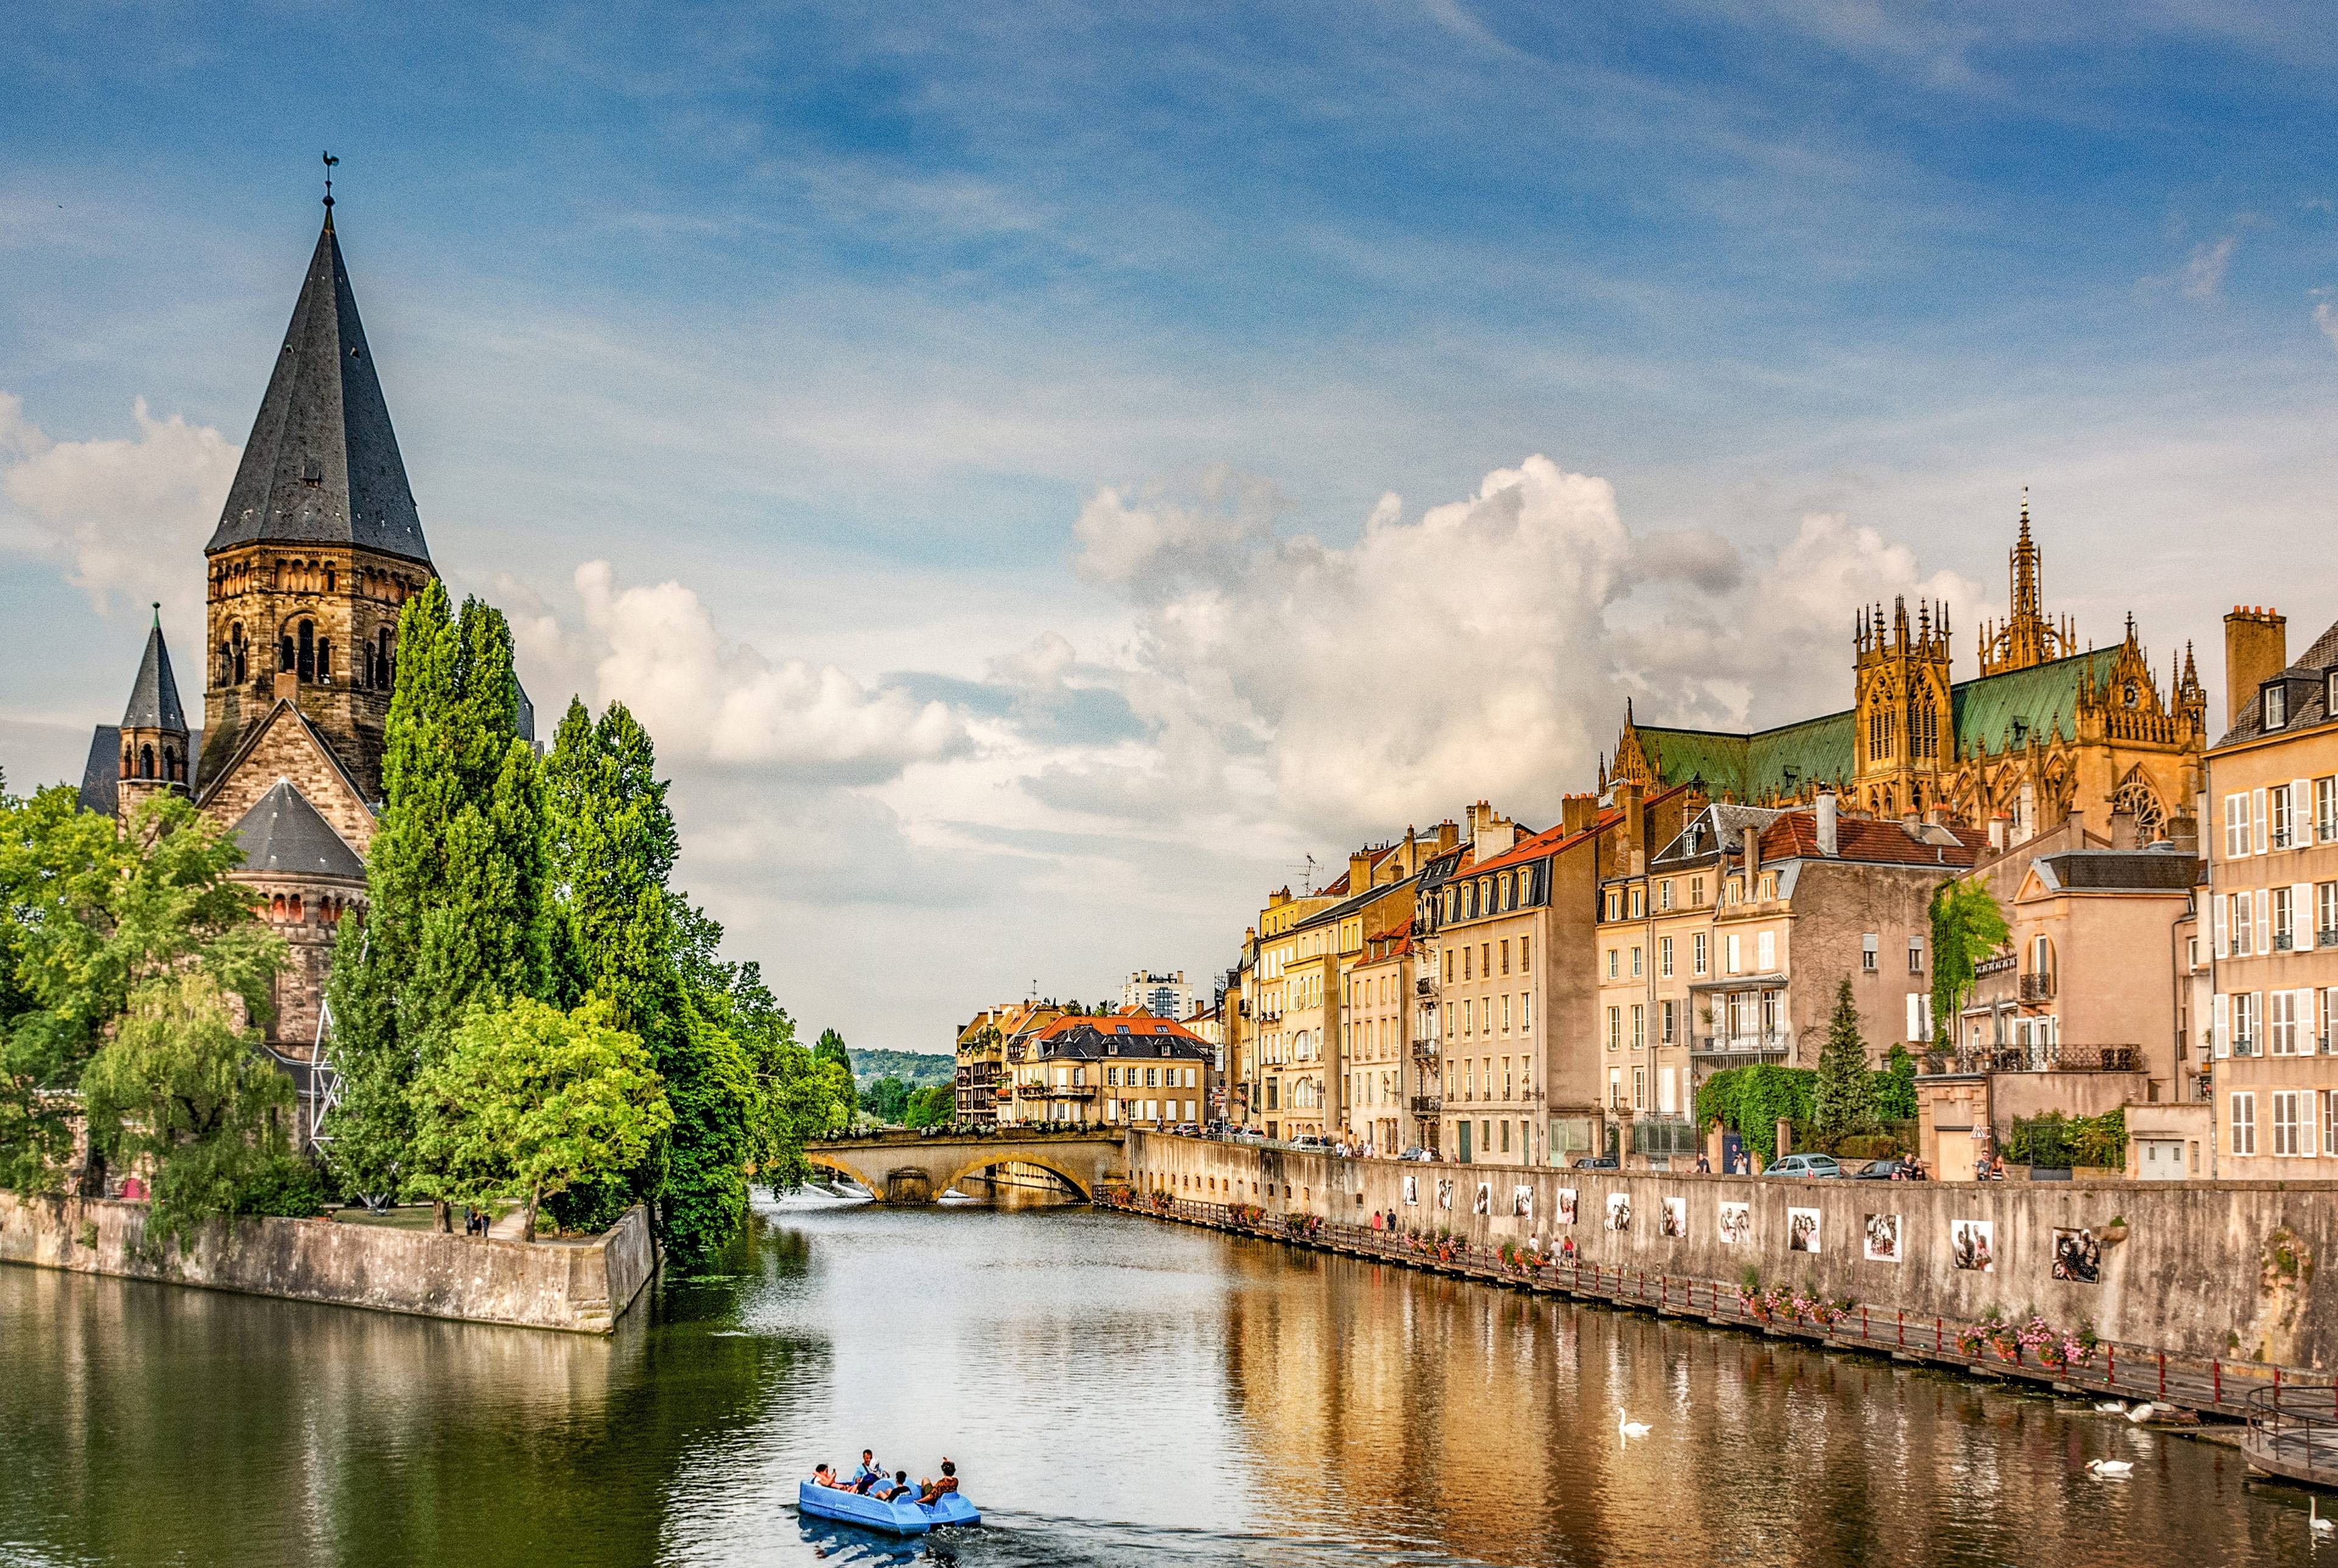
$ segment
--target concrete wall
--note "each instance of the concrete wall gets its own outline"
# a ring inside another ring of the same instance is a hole
[[[593,1333],[609,1333],[654,1271],[655,1259],[645,1210],[635,1207],[604,1235],[588,1243],[524,1243],[353,1223],[265,1218],[205,1223],[181,1240],[152,1247],[146,1241],[146,1204],[54,1197],[25,1197],[0,1191],[0,1262],[164,1281],[239,1292],[442,1318]]]
[[[1271,1214],[1300,1211],[1361,1225],[1392,1207],[1404,1227],[1450,1230],[1481,1245],[1540,1238],[1547,1250],[1572,1236],[1585,1263],[1736,1284],[1752,1270],[1764,1285],[1808,1286],[1878,1308],[1960,1322],[2034,1310],[2066,1329],[2090,1321],[2104,1338],[2180,1353],[2338,1369],[2338,1286],[2322,1278],[2338,1258],[2338,1187],[2296,1183],[1922,1183],[1803,1181],[1352,1161],[1157,1135],[1131,1135],[1128,1151],[1133,1186],[1203,1201],[1258,1203]],[[2116,1217],[2128,1221],[2128,1240],[2101,1246],[2097,1284],[2052,1279],[2056,1228],[2102,1230]],[[1951,1263],[1951,1226],[1974,1220],[1993,1226],[1993,1270],[1960,1269]],[[1865,1220],[1871,1214],[1900,1215],[1900,1262],[1868,1261],[1862,1253]],[[1789,1209],[1818,1211],[1819,1252],[1788,1250]],[[1741,1243],[1724,1243],[1717,1229],[1723,1201],[1746,1203],[1751,1226]],[[1685,1204],[1686,1236],[1664,1236],[1659,1204],[1673,1198]],[[1605,1226],[1609,1194],[1625,1194],[1632,1211],[1628,1230]],[[1577,1193],[1577,1221],[1558,1222],[1561,1190]],[[1472,1213],[1478,1183],[1490,1183],[1491,1215]],[[1512,1214],[1514,1188],[1530,1188],[1529,1214]],[[1452,1209],[1437,1207],[1439,1180],[1453,1181]],[[1418,1203],[1404,1202],[1407,1177],[1417,1182]]]

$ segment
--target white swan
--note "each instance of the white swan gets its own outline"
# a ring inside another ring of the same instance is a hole
[[[2129,1408],[2127,1412],[2127,1416],[2130,1422],[2139,1424],[2152,1417],[2157,1407],[2150,1402],[2141,1402]]]
[[[2127,1408],[2122,1402],[2116,1400],[2097,1402],[2093,1407],[2097,1413],[2125,1414]]]
[[[1652,1429],[1648,1424],[1632,1421],[1622,1406],[1617,1407],[1619,1435],[1626,1437],[1645,1436]]]
[[[2312,1532],[2318,1534],[2329,1533],[2338,1529],[2338,1520],[2323,1519],[2318,1513],[2318,1497],[2309,1494],[2309,1525]]]
[[[2123,1476],[2131,1473],[2134,1467],[2133,1462],[2123,1460],[2097,1459],[2088,1462],[2087,1468],[2092,1473],[2099,1476]]]

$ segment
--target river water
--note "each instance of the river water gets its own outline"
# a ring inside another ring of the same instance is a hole
[[[891,1210],[809,1194],[760,1206],[752,1232],[716,1275],[661,1282],[613,1341],[469,1326],[0,1267],[0,1563],[11,1564],[724,1564],[943,1561],[975,1568],[1123,1563],[2264,1564],[2338,1562],[2338,1544],[2313,1550],[2302,1493],[2251,1480],[2231,1448],[2140,1431],[2078,1403],[1733,1333],[1560,1302],[1081,1208]],[[918,1476],[953,1456],[988,1527],[907,1546],[796,1517],[795,1479],[821,1459],[847,1465],[865,1446]],[[2091,1457],[2133,1461],[2124,1481],[2089,1475]],[[1653,1431],[1628,1443],[1617,1432],[1619,1405]]]

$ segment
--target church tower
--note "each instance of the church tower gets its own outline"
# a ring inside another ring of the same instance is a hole
[[[379,800],[383,735],[396,661],[396,628],[400,604],[435,573],[339,243],[329,193],[325,220],[221,520],[205,550],[208,580],[205,708],[200,779],[206,789],[281,700],[290,702],[326,742],[366,800]]]
[[[1955,724],[1950,676],[1950,642],[1948,608],[1921,602],[1912,626],[1904,599],[1900,599],[1887,624],[1880,603],[1860,612],[1855,624],[1855,701],[1853,800],[1858,808],[1882,817],[1920,812],[1945,803],[1941,781],[1955,761]]]
[[[154,795],[170,792],[187,793],[192,765],[189,750],[189,733],[159,617],[159,603],[129,701],[117,730],[121,770],[114,792],[115,811],[125,823],[140,805]]]
[[[2058,625],[2045,615],[2042,606],[2042,555],[2031,538],[2028,488],[2023,487],[2019,537],[2009,554],[2010,612],[2006,622],[1994,625],[1984,621],[1979,632],[1980,673],[1985,677],[2025,669],[2080,652],[2074,628],[2067,617]]]

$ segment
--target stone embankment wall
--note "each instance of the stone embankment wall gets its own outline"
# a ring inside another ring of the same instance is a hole
[[[1481,1247],[1539,1239],[1547,1256],[1571,1237],[1584,1264],[1735,1285],[1747,1279],[1958,1323],[2034,1311],[2066,1329],[2088,1322],[2105,1338],[2201,1358],[2228,1357],[2338,1370],[2338,1283],[2322,1278],[2338,1260],[2338,1183],[1907,1183],[1541,1170],[1523,1167],[1361,1161],[1132,1132],[1127,1153],[1134,1188],[1201,1201],[1256,1204],[1270,1216],[1298,1212],[1357,1225],[1393,1208],[1403,1229],[1450,1232]],[[2088,1231],[2097,1250],[2096,1282],[2055,1278],[2058,1232]],[[1896,1259],[1871,1257],[1869,1219],[1896,1217]],[[1989,1269],[1958,1267],[1959,1234],[1988,1240]],[[1815,1216],[1816,1251],[1789,1250],[1793,1220]],[[1743,1232],[1724,1236],[1724,1205],[1744,1205]],[[1610,1198],[1628,1205],[1628,1224],[1609,1227]],[[2105,1237],[2115,1219],[2127,1227],[2123,1241]],[[1665,1233],[1668,1204],[1683,1234]]]
[[[145,1204],[0,1192],[0,1261],[438,1318],[590,1333],[609,1333],[656,1269],[646,1211],[637,1206],[603,1236],[584,1243],[527,1243],[354,1223],[266,1218],[207,1222],[179,1239],[150,1244]]]

